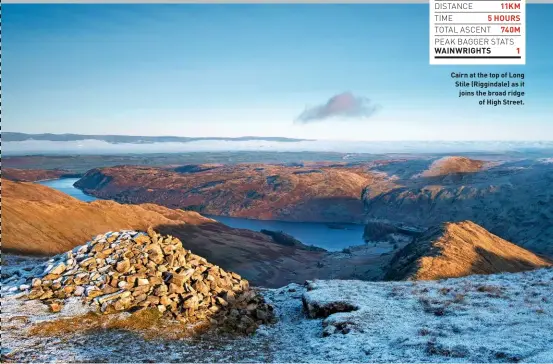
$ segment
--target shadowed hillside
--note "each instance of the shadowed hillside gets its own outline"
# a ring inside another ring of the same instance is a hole
[[[553,163],[541,160],[493,161],[477,171],[480,161],[459,158],[450,158],[431,163],[432,167],[419,170],[409,168],[414,164],[408,161],[387,167],[385,173],[391,176],[402,176],[395,180],[396,187],[384,193],[370,195],[371,189],[369,185],[363,196],[367,218],[371,220],[387,220],[421,228],[428,228],[446,222],[457,222],[468,220],[475,222],[494,234],[534,252],[553,257]],[[444,175],[444,164],[449,173]]]

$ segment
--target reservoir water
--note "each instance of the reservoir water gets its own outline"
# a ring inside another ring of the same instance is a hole
[[[61,179],[40,181],[36,183],[38,183],[52,188],[69,195],[82,201],[88,202],[93,201],[98,199],[98,198],[86,194],[79,189],[72,185],[80,178],[63,178]]]
[[[263,229],[275,231],[282,231],[294,237],[307,245],[312,245],[326,249],[330,251],[338,251],[351,246],[360,245],[365,244],[362,238],[364,225],[346,224],[340,225],[339,228],[331,227],[324,223],[285,222],[281,221],[259,220],[231,217],[205,215],[208,217],[216,220],[230,227],[258,231]],[[43,185],[56,189],[80,200],[87,202],[97,200],[97,198],[86,194],[72,185],[79,179],[75,178],[62,178],[62,179],[43,181],[37,182]]]

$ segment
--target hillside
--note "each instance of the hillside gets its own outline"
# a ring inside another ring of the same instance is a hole
[[[191,165],[168,169],[132,166],[123,166],[90,170],[74,185],[87,193],[102,198],[115,200],[124,203],[154,203],[172,208],[188,209],[207,214],[273,220],[347,223],[363,221],[363,204],[361,200],[361,194],[364,187],[371,185],[373,195],[388,190],[391,183],[379,175],[368,172],[362,167],[330,166],[325,164],[318,166],[290,166],[250,164],[232,165]]]
[[[422,173],[421,176],[426,177],[444,176],[444,175],[460,173],[470,173],[480,171],[484,167],[485,163],[484,161],[471,159],[464,157],[454,156],[452,157],[447,157],[441,158],[433,162],[429,167],[429,168]]]
[[[110,201],[96,201],[89,203],[82,202],[62,193],[41,185],[2,180],[2,248],[4,252],[45,255],[60,253],[66,251],[98,234],[125,229],[144,230],[151,226],[163,234],[171,234],[184,242],[186,248],[225,268],[239,273],[254,283],[268,286],[283,285],[313,276],[304,270],[314,266],[326,253],[305,250],[277,244],[267,235],[247,230],[233,229],[193,212],[169,209],[165,207],[152,204],[124,205]]]
[[[505,272],[518,272],[551,266],[551,262],[490,233],[480,226],[469,221],[455,223],[445,223],[438,227],[432,228],[397,252],[390,262],[390,266],[385,278],[391,280],[433,280],[460,277],[476,274],[491,274]]]
[[[81,177],[81,174],[75,173],[69,171],[57,169],[52,170],[38,169],[25,169],[7,168],[3,168],[1,172],[2,172],[2,178],[20,182],[33,182],[37,181],[54,179],[63,178],[76,178]]]

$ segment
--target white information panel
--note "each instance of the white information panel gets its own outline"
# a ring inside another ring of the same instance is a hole
[[[525,35],[526,21],[525,0],[430,0],[430,64],[466,65],[525,64],[526,60]]]

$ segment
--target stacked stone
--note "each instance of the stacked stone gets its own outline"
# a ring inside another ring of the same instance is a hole
[[[76,296],[96,306],[99,311],[106,314],[124,311],[133,311],[150,308],[157,309],[164,315],[185,323],[195,323],[208,320],[213,324],[249,333],[254,331],[257,325],[274,321],[273,308],[264,302],[263,298],[249,286],[248,282],[235,273],[226,271],[184,248],[180,240],[171,236],[163,236],[149,229],[147,233],[131,231],[111,232],[98,236],[86,244],[51,259],[41,275],[20,288],[29,291],[27,298],[41,300],[50,305],[52,311],[60,311],[64,299]]]

